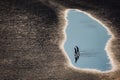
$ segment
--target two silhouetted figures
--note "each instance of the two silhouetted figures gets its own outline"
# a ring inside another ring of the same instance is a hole
[[[78,46],[75,46],[74,50],[75,50],[74,54],[75,60],[75,64],[79,58],[80,54]]]

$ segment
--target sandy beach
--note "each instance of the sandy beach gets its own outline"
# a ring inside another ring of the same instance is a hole
[[[77,1],[69,0],[0,0],[0,80],[120,80],[120,68],[119,70],[120,62],[120,44],[119,40],[120,36],[119,37],[120,31],[119,25],[120,19],[119,5],[120,1],[116,2],[112,0],[106,1],[102,0],[102,1],[98,0],[88,1],[90,0],[83,1],[75,0]],[[66,13],[68,9],[77,9],[83,12],[103,25],[112,36],[107,44],[106,49],[107,52],[112,65],[112,70],[105,72],[103,72],[95,70],[79,69],[73,66],[70,62],[70,61],[63,48],[64,43],[66,39],[65,31],[67,23],[66,20]]]

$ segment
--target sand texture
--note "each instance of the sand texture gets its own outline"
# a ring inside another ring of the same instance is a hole
[[[120,11],[119,9],[120,5],[120,1],[114,0],[0,0],[0,80],[120,80],[120,47]],[[86,12],[90,14],[99,20],[104,24],[106,25],[106,26],[113,35],[112,39],[111,40],[108,45],[108,51],[111,62],[113,66],[112,70],[105,72],[93,71],[87,70],[77,69],[71,66],[65,52],[62,47],[63,47],[63,43],[65,39],[65,35],[64,31],[65,27],[67,24],[65,18],[66,14],[65,13],[67,9],[78,9]]]

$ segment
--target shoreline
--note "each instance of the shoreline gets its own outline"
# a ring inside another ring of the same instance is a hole
[[[115,39],[114,34],[110,31],[108,27],[99,20],[94,17],[90,14],[86,12],[76,9],[67,9],[64,11],[64,15],[65,23],[63,24],[66,24],[62,27],[64,27],[63,33],[65,38],[66,39],[62,40],[62,45],[61,43],[60,47],[62,50],[64,54],[66,59],[67,59],[67,66],[68,66],[75,69],[80,70],[92,72],[107,73],[117,70],[117,68],[116,61],[115,61],[113,56],[114,56],[112,51],[110,51],[111,49],[110,48],[112,40],[114,40]],[[70,10],[75,10],[79,12],[83,12],[81,13],[85,14],[92,19],[96,21],[100,24],[107,30],[109,36],[110,34],[111,36],[107,42],[105,48],[106,53],[108,58],[110,61],[109,63],[111,64],[111,69],[109,70],[103,71],[95,69],[83,68],[85,69],[76,67],[71,63],[71,61],[68,55],[67,54],[67,53],[64,48],[64,45],[67,39],[65,29],[66,31],[66,29],[68,25],[67,14],[69,11]]]

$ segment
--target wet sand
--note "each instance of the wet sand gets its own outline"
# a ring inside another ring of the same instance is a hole
[[[119,40],[119,27],[120,17],[118,14],[120,13],[118,8],[119,4],[116,3],[116,5],[112,4],[111,0],[109,0],[109,3],[104,2],[104,6],[102,1],[98,4],[89,2],[89,1],[90,0],[85,1],[81,1],[83,2],[77,0],[74,2],[66,0],[28,0],[1,0],[0,3],[0,79],[3,80],[7,79],[8,80],[81,80],[103,80],[101,79],[108,80],[119,80],[120,71],[119,67],[120,61],[119,47],[120,49]],[[63,49],[63,44],[65,39],[65,35],[64,31],[66,23],[65,16],[66,16],[65,11],[68,9],[72,9],[79,9],[84,11],[90,14],[101,21],[112,33],[114,35],[112,39],[110,40],[108,45],[106,49],[111,56],[109,56],[113,65],[115,66],[112,70],[107,72],[101,72],[94,70],[95,71],[88,70],[84,70],[78,69],[74,67],[70,64],[69,60]]]

